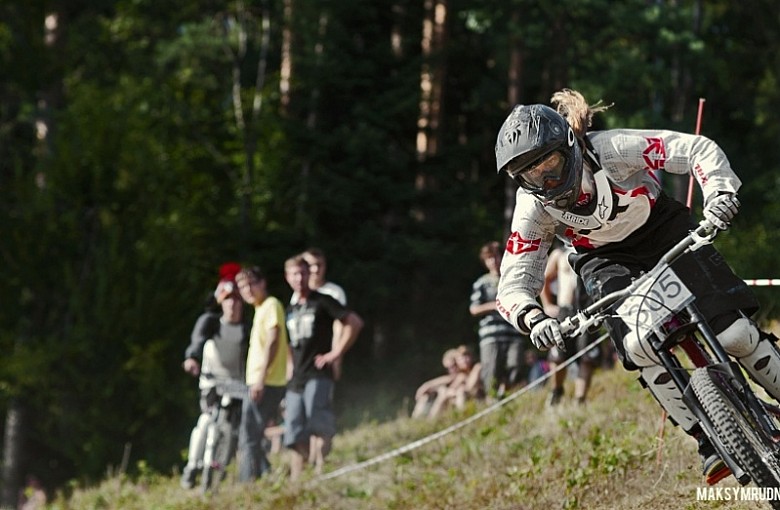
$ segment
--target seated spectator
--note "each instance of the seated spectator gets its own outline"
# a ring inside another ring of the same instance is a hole
[[[455,360],[456,370],[450,382],[445,386],[440,388],[428,414],[428,418],[435,418],[443,411],[450,408],[463,409],[467,400],[484,398],[484,390],[481,377],[481,364],[476,361],[473,353],[466,345],[460,345],[456,350]]]
[[[446,388],[455,378],[458,370],[456,362],[456,358],[458,354],[456,349],[448,349],[444,354],[442,360],[442,364],[447,371],[447,374],[429,380],[423,383],[417,390],[415,396],[415,406],[411,416],[414,418],[423,417],[428,415],[440,391]]]

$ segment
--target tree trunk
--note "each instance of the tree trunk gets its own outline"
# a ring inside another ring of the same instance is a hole
[[[24,428],[23,409],[16,399],[12,399],[9,404],[5,422],[2,479],[2,508],[16,508],[18,495],[22,487],[23,481],[23,470],[24,460],[23,456]]]
[[[294,9],[293,0],[284,0],[283,7],[283,21],[281,51],[279,90],[280,94],[280,108],[283,115],[288,113],[291,99],[291,80],[293,73],[293,60],[292,56],[293,40],[293,29],[292,24]]]
[[[16,508],[18,496],[23,486],[25,465],[24,446],[26,435],[24,406],[15,397],[9,401],[5,422],[5,430],[3,438],[2,495],[2,507],[7,508]],[[51,146],[55,127],[53,120],[53,112],[57,111],[63,98],[61,81],[54,79],[47,88],[38,92],[39,100],[37,104],[36,129],[39,146],[35,152],[40,161],[52,157],[53,150]],[[46,12],[43,21],[43,40],[46,51],[52,55],[56,55],[63,51],[62,46],[65,39],[63,35],[67,22],[62,12]],[[42,172],[36,175],[36,184],[42,189],[47,186],[47,175]],[[62,322],[62,331],[67,332],[72,322],[72,315],[67,314]],[[18,331],[17,343],[23,342],[29,332]],[[37,322],[32,319],[31,323],[33,328],[37,326]],[[46,307],[46,303],[39,301],[39,306]],[[81,275],[85,274],[82,270]]]
[[[318,27],[317,38],[313,50],[315,57],[315,66],[311,76],[313,76],[309,101],[308,111],[306,117],[306,127],[310,137],[314,137],[317,128],[319,101],[321,90],[318,84],[317,76],[321,67],[322,59],[325,48],[325,40],[329,19],[327,10],[323,8],[318,17]],[[308,194],[309,182],[311,171],[311,161],[310,157],[307,153],[303,158],[301,170],[301,192],[299,195],[297,222],[299,228],[303,228],[308,202]]]
[[[239,229],[242,242],[242,249],[246,248],[249,235],[249,216],[251,187],[255,170],[255,159],[257,151],[257,126],[260,121],[263,98],[263,89],[265,84],[268,48],[270,44],[270,14],[267,0],[261,0],[260,21],[245,7],[243,2],[237,2],[235,14],[227,14],[231,19],[231,23],[223,24],[226,28],[223,34],[225,51],[231,63],[232,89],[231,93],[235,124],[244,148],[244,162],[238,188],[239,210]],[[244,64],[250,43],[256,38],[260,44],[251,107],[246,111],[242,89]],[[230,43],[234,40],[238,41],[234,48]]]
[[[443,109],[443,87],[446,74],[445,60],[442,51],[446,44],[447,32],[446,28],[447,16],[447,0],[425,0],[425,16],[423,20],[422,46],[423,64],[420,77],[420,106],[418,120],[418,131],[416,149],[417,159],[422,162],[437,154],[440,150]],[[418,174],[417,185],[418,189],[424,189],[427,185],[425,174]]]

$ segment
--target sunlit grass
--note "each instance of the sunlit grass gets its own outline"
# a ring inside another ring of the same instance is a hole
[[[115,476],[96,487],[75,490],[68,499],[61,495],[49,508],[61,510],[120,509],[137,510],[268,509],[571,509],[650,509],[757,508],[755,503],[696,501],[696,487],[704,487],[695,442],[667,421],[660,438],[661,409],[635,380],[637,374],[618,370],[597,372],[589,404],[579,407],[568,401],[554,411],[544,408],[545,392],[531,391],[466,426],[412,450],[322,482],[309,472],[296,485],[287,481],[284,457],[273,455],[274,473],[250,486],[237,485],[231,474],[220,493],[206,497],[179,489],[177,475],[147,473],[135,480]],[[326,473],[369,461],[446,428],[483,409],[475,405],[465,411],[451,413],[436,421],[399,418],[389,422],[366,424],[338,436],[326,467]],[[721,485],[736,486],[734,481],[726,480]]]

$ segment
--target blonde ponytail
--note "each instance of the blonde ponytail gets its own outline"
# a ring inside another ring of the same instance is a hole
[[[565,118],[578,138],[583,138],[587,131],[592,123],[593,114],[609,109],[614,104],[602,105],[600,101],[593,105],[589,105],[581,93],[571,89],[564,89],[552,95],[551,102],[561,116]]]

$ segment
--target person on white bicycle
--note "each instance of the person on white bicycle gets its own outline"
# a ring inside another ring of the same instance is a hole
[[[188,489],[193,488],[198,474],[203,468],[202,462],[206,445],[207,429],[212,407],[218,404],[220,396],[216,394],[216,383],[222,379],[234,379],[243,380],[249,334],[249,330],[243,319],[243,301],[240,296],[235,281],[235,272],[222,275],[213,297],[221,308],[221,314],[213,311],[207,311],[198,318],[192,332],[191,341],[185,352],[184,371],[195,377],[199,377],[200,401],[201,413],[195,426],[191,432],[187,463],[182,472],[181,487]]]
[[[588,104],[580,93],[567,88],[552,95],[553,109],[543,104],[517,105],[500,127],[495,148],[498,173],[504,172],[519,184],[510,234],[502,264],[497,303],[503,317],[523,333],[529,333],[532,341],[540,350],[563,344],[558,320],[545,314],[536,299],[542,287],[547,254],[555,236],[576,249],[571,262],[593,300],[630,285],[631,279],[652,268],[669,248],[685,237],[694,225],[688,208],[664,194],[656,171],[693,175],[702,189],[704,199],[703,216],[719,229],[726,230],[739,208],[737,193],[741,184],[722,149],[707,137],[671,131],[619,129],[588,131],[593,115],[607,107]],[[710,244],[682,258],[673,266],[697,299],[697,304],[724,347],[776,400],[780,395],[780,359],[773,335],[766,334],[749,318],[759,307],[747,284],[735,276],[719,253]],[[617,319],[607,320],[607,328],[625,369],[641,371],[641,379],[675,423],[698,440],[705,476],[710,476],[724,467],[691,411],[685,406],[679,391],[650,348]]]

